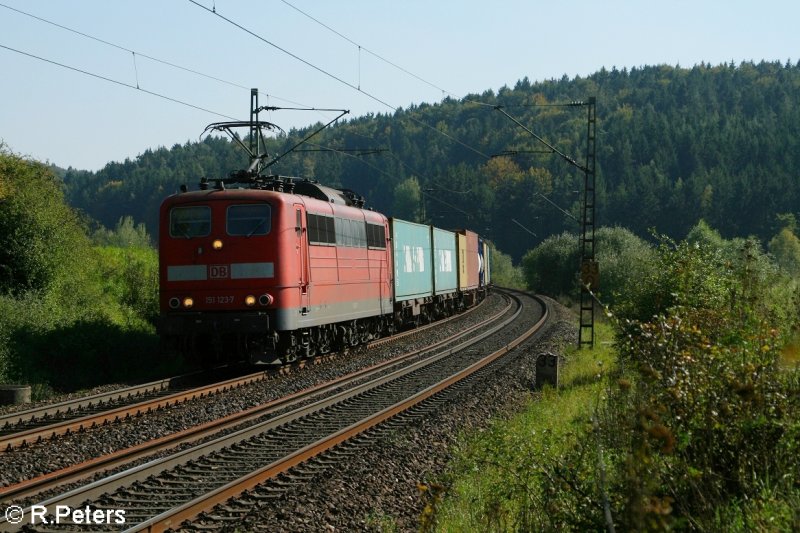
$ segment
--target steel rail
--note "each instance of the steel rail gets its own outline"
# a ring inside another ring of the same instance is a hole
[[[199,371],[114,390],[34,408],[0,415],[0,432],[7,431],[11,426],[26,424],[35,424],[40,420],[62,417],[84,410],[95,409],[102,409],[104,404],[122,401],[142,396],[164,392],[181,380],[200,375],[203,371]],[[131,412],[127,413],[122,407],[108,411],[108,417],[103,413],[75,417],[0,436],[0,453],[24,445],[106,423],[170,405],[169,403],[152,408],[144,401],[129,405]],[[428,329],[468,315],[480,306],[474,306],[466,311],[439,321],[370,342],[366,346],[370,348],[423,332]],[[325,354],[277,368],[276,374],[285,374],[296,368],[301,368],[310,363],[315,364],[336,354]],[[262,371],[239,378],[232,378],[231,382],[237,379],[248,379],[257,380],[264,377]],[[163,396],[164,401],[171,401],[172,396]],[[179,399],[177,392],[174,398]]]
[[[307,401],[312,397],[329,393],[334,390],[348,385],[359,379],[389,369],[423,353],[446,345],[465,335],[464,331],[450,336],[426,347],[406,353],[334,379],[222,418],[202,424],[99,457],[5,487],[0,487],[0,501],[20,500],[67,483],[84,479],[102,470],[109,470],[142,457],[170,449],[183,444],[194,442],[243,423],[247,423],[281,410]],[[481,328],[509,311],[512,304],[510,300],[508,304],[497,313],[470,327],[471,331]]]
[[[549,309],[546,303],[537,299],[544,308],[543,315],[539,321],[512,342],[455,374],[425,389],[350,426],[302,448],[287,456],[241,478],[216,489],[193,500],[125,530],[128,533],[143,531],[160,532],[180,526],[185,520],[190,520],[235,496],[253,488],[328,450],[353,438],[440,393],[449,387],[481,370],[515,348],[539,330],[549,317]],[[522,305],[512,319],[516,317],[522,309]]]
[[[229,385],[233,388],[266,378],[271,370],[279,374],[285,374],[296,368],[302,368],[308,364],[315,364],[336,354],[325,354],[267,371],[262,371],[222,382],[161,397],[157,399],[150,399],[98,413],[75,417],[17,432],[0,435],[0,453],[22,446],[123,419],[181,403],[207,395],[226,391]],[[179,380],[202,374],[201,371],[152,382],[48,405],[29,410],[15,412],[0,416],[0,432],[14,425],[35,423],[36,420],[59,417],[82,410],[101,408],[103,404],[166,391]],[[479,306],[474,306],[467,311],[427,325],[370,342],[367,346],[369,348],[423,332],[428,329],[468,315]]]
[[[233,444],[242,442],[252,437],[299,419],[305,418],[311,411],[318,412],[335,404],[339,404],[346,399],[355,397],[382,384],[419,370],[435,360],[443,359],[452,354],[454,350],[462,348],[492,334],[494,328],[479,335],[477,339],[464,342],[457,348],[451,348],[429,358],[417,361],[403,368],[318,401],[306,406],[284,414],[249,428],[242,429],[199,446],[119,473],[86,486],[55,497],[39,504],[48,507],[60,505],[81,506],[87,501],[119,488],[144,479],[158,472],[162,472],[222,449],[229,448]],[[507,325],[520,313],[518,309],[514,316],[504,321],[500,327]],[[0,526],[5,521],[0,518]],[[25,513],[30,513],[30,507]]]
[[[4,430],[9,427],[25,423],[33,422],[39,419],[64,415],[81,409],[92,408],[100,405],[149,393],[161,391],[170,387],[174,380],[184,378],[195,374],[187,374],[187,375],[163,379],[143,384],[123,388],[112,391],[90,395],[30,409],[8,413],[0,416],[0,430]]]
[[[0,454],[13,448],[38,442],[61,435],[82,431],[89,428],[100,426],[116,421],[147,413],[218,393],[223,392],[263,379],[267,376],[266,372],[262,371],[244,377],[234,378],[213,384],[175,393],[160,397],[77,418],[64,421],[33,429],[0,437]]]

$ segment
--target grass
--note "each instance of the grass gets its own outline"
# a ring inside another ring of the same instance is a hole
[[[554,472],[570,466],[557,464],[573,446],[591,431],[589,421],[604,392],[604,375],[615,365],[615,354],[610,341],[612,334],[610,327],[600,324],[597,328],[597,343],[593,350],[570,350],[566,355],[566,362],[561,373],[559,390],[549,387],[533,395],[526,409],[509,419],[497,421],[486,431],[474,436],[463,436],[458,445],[447,484],[450,488],[436,512],[436,529],[443,531],[484,531],[539,530],[545,526],[536,514],[547,507],[547,486]]]

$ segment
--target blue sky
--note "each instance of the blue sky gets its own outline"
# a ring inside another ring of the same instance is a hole
[[[457,97],[514,84],[526,75],[531,81],[590,74],[602,68],[665,64],[689,67],[702,61],[709,63],[800,59],[800,1],[739,1],[553,1],[393,0],[195,0],[318,68],[312,67],[263,42],[188,0],[0,0],[0,138],[12,151],[64,167],[97,170],[108,162],[134,158],[146,149],[197,140],[207,123],[229,119],[148,94],[136,87],[237,119],[248,119],[249,87],[260,88],[262,105],[350,109],[352,116],[386,112],[415,103],[440,101],[444,94]],[[261,115],[287,130],[335,116],[329,113],[284,111]],[[122,47],[118,49],[21,14],[13,8]],[[20,51],[117,81],[112,83],[24,55]],[[148,59],[145,55],[227,81],[223,83]],[[301,10],[348,39],[332,32],[297,10]],[[423,81],[390,65],[373,54],[400,66]]]

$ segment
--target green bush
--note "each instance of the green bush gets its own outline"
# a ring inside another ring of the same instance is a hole
[[[122,248],[107,246],[94,249],[100,259],[97,282],[101,285],[105,298],[118,304],[118,309],[124,312],[127,321],[138,319],[154,324],[159,313],[158,294],[158,261],[157,252],[151,248],[138,248],[134,247]]]
[[[524,290],[526,287],[523,273],[521,268],[513,265],[512,258],[508,255],[501,252],[492,246],[490,251],[491,255],[491,274],[493,284],[500,287],[513,288]]]
[[[573,387],[541,400],[558,406],[565,419],[533,431],[507,424],[480,438],[458,467],[464,480],[455,482],[457,493],[469,499],[447,506],[441,522],[445,529],[542,530],[617,530],[797,531],[800,527],[800,474],[797,463],[800,452],[800,368],[781,364],[798,324],[800,301],[796,282],[782,275],[754,239],[726,241],[701,225],[688,241],[677,243],[664,239],[656,250],[654,268],[630,286],[637,290],[620,294],[614,316],[610,315],[616,337],[617,363],[577,416],[563,402],[577,397]],[[549,407],[535,402],[529,412],[540,414]],[[454,507],[462,514],[454,519]],[[470,470],[481,473],[476,480]]]
[[[86,234],[87,226],[76,213],[64,204],[59,181],[46,166],[0,151],[0,380],[32,383],[37,391],[72,390],[116,380],[136,379],[157,374],[161,363],[158,358],[157,341],[152,324],[158,313],[157,256],[152,248],[93,248]],[[132,226],[132,222],[121,221],[117,229],[104,236],[127,239],[137,235],[139,244],[148,242],[147,236]]]
[[[0,150],[0,234],[0,294],[17,294],[27,291],[44,291],[64,289],[74,290],[80,288],[80,283],[69,283],[86,270],[86,263],[91,260],[90,245],[85,233],[85,227],[78,215],[65,204],[59,180],[42,164],[13,156]]]
[[[529,289],[539,293],[555,297],[567,294],[575,294],[578,289],[578,274],[579,260],[578,239],[576,235],[565,232],[547,238],[535,248],[524,255],[522,261],[523,272]]]
[[[146,249],[151,248],[150,238],[143,223],[136,224],[131,216],[123,216],[118,221],[114,229],[110,230],[102,226],[96,229],[92,234],[92,241],[96,244],[102,246],[111,246],[123,248],[135,248]]]
[[[768,247],[770,252],[775,258],[777,263],[787,274],[796,278],[800,277],[800,239],[788,228],[783,228],[777,235],[770,240]]]
[[[598,292],[604,302],[612,304],[617,296],[628,291],[630,285],[650,274],[653,267],[654,253],[651,246],[624,228],[614,227],[599,228],[595,235],[596,255],[600,270],[600,287]],[[522,260],[522,267],[528,287],[533,291],[555,297],[564,295],[571,296],[578,294],[580,288],[578,283],[579,255],[577,235],[566,232],[549,237],[534,249],[525,254]]]
[[[760,525],[787,531],[797,527],[800,516],[788,511],[800,495],[797,460],[800,444],[800,390],[797,371],[786,371],[778,364],[780,348],[785,339],[785,299],[770,300],[772,284],[787,282],[776,275],[776,270],[754,240],[727,242],[702,241],[675,243],[665,240],[658,249],[657,269],[627,301],[621,302],[622,315],[618,323],[619,369],[609,384],[608,399],[596,415],[597,444],[581,444],[567,456],[576,469],[597,472],[597,454],[603,452],[607,481],[599,484],[597,474],[575,478],[575,490],[594,495],[594,527],[603,527],[606,518],[600,504],[605,493],[616,524],[626,530],[666,529],[751,530]],[[726,514],[742,502],[747,502],[754,515]]]

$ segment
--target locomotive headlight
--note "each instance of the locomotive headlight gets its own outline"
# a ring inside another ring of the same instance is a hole
[[[183,304],[184,308],[188,309],[192,308],[194,303],[193,298],[189,297],[187,297],[183,299]]]
[[[255,305],[256,301],[256,300],[255,296],[251,295],[247,295],[245,299],[245,302],[246,306],[251,307]]]
[[[180,300],[176,297],[172,297],[169,301],[169,307],[173,309],[177,309],[180,305]]]
[[[263,306],[267,306],[272,304],[274,300],[272,296],[266,293],[259,296],[259,304]]]
[[[215,250],[220,250],[223,248],[223,244],[222,240],[218,239],[215,239],[212,244],[212,248]]]

